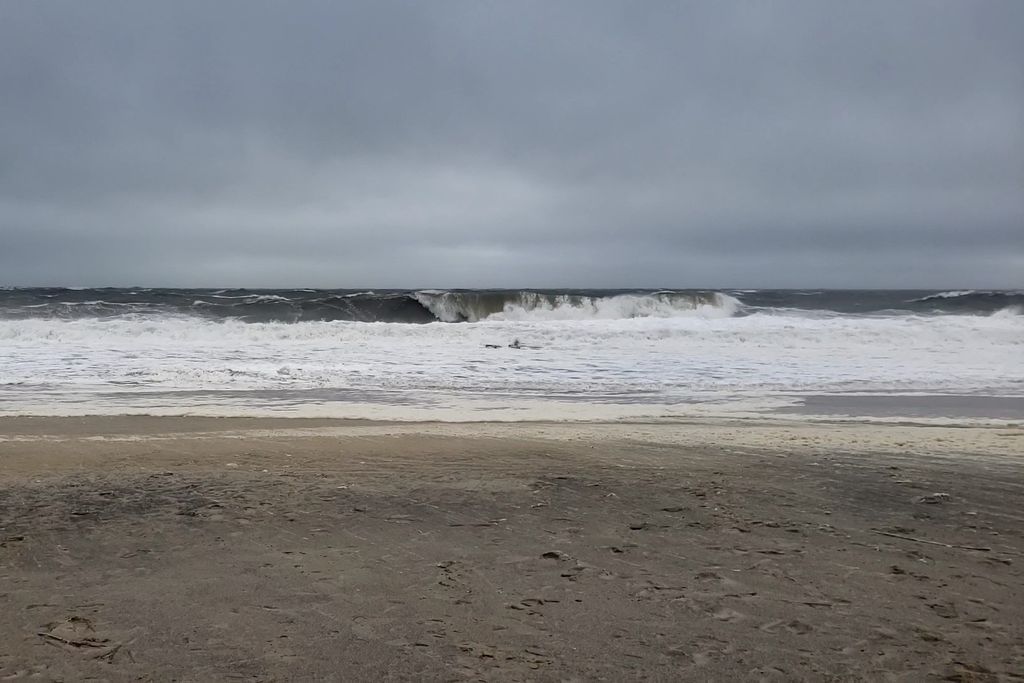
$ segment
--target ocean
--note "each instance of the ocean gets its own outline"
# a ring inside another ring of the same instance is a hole
[[[808,411],[832,419],[865,415],[865,397],[885,397],[888,418],[1024,419],[1024,291],[740,290],[317,290],[167,289],[143,288],[9,288],[0,290],[0,415],[77,415],[110,414],[295,416],[413,420],[598,420],[807,415]],[[929,397],[936,410],[901,409],[912,397]]]

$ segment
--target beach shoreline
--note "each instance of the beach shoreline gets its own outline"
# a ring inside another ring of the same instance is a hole
[[[1012,680],[1024,661],[1024,474],[1024,431],[1018,426],[976,427],[719,420],[667,423],[435,423],[183,417],[7,418],[0,419],[0,676],[49,679],[310,680],[335,678],[393,680],[739,679],[852,678]]]

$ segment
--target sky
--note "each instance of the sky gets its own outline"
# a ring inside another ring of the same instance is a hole
[[[0,1],[0,284],[20,286],[477,287],[1024,287],[1024,3],[1017,0],[716,1],[476,0],[329,2],[204,1],[142,2]]]

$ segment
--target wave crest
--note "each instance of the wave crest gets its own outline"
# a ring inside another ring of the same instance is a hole
[[[986,314],[1014,315],[1024,308],[1024,292],[1011,290],[999,291],[969,290],[950,290],[927,295],[907,302],[918,308],[926,306],[933,310],[949,313],[958,313],[962,312]]]
[[[1024,315],[1024,305],[1011,305],[999,310],[992,314],[995,317],[1011,317]]]
[[[650,293],[603,296],[546,293],[529,291],[493,292],[474,292],[423,290],[415,293],[414,298],[442,322],[476,322],[484,320],[576,320],[597,319],[666,318],[697,315],[708,317],[732,317],[742,308],[741,302],[734,297],[715,291],[687,292],[666,291]]]
[[[950,290],[927,295],[916,299],[911,300],[912,303],[917,302],[923,302],[936,300],[962,298],[976,294],[976,290]]]

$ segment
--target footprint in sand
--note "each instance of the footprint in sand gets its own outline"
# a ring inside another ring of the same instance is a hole
[[[446,588],[459,590],[465,588],[463,581],[464,573],[459,562],[453,560],[441,561],[436,565],[441,571],[441,576],[436,583]]]
[[[47,643],[92,659],[100,659],[112,661],[116,654],[121,650],[123,643],[117,642],[97,631],[92,621],[84,617],[72,616],[62,621],[48,624],[38,634]]]
[[[719,621],[730,622],[736,622],[746,618],[746,615],[730,608],[722,608],[712,614],[712,617]]]
[[[795,619],[789,620],[778,619],[767,623],[759,627],[760,630],[769,633],[776,633],[780,630],[797,635],[805,635],[814,631],[814,628],[809,624],[800,620]]]

